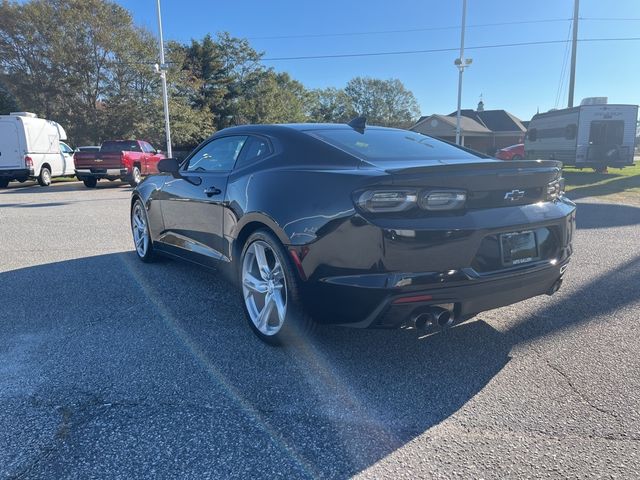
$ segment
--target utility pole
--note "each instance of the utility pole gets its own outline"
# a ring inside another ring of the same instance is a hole
[[[165,127],[166,141],[167,157],[172,158],[172,153],[171,138],[169,116],[169,111],[167,87],[166,74],[167,66],[165,63],[164,49],[162,25],[160,0],[157,0],[157,12],[159,35],[160,65],[156,65],[156,69],[161,77],[163,99]]]
[[[568,106],[569,108],[573,107],[574,99],[575,74],[576,66],[577,42],[578,29],[579,9],[579,0],[574,0],[574,10],[572,30],[572,47],[571,60],[570,75],[568,99]]]
[[[467,0],[463,0],[462,20],[461,29],[461,38],[460,55],[454,62],[459,71],[458,88],[457,106],[456,129],[456,144],[461,145],[461,107],[462,87],[463,75],[464,69],[472,63],[472,59],[464,59],[464,45],[466,22],[466,12]]]

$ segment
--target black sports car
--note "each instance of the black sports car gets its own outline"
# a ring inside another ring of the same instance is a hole
[[[161,174],[149,177],[134,190],[131,203],[131,223],[137,256],[147,262],[160,252],[206,265],[226,263],[237,276],[249,325],[262,340],[275,344],[299,335],[316,322],[365,327],[391,327],[444,328],[483,311],[558,290],[570,256],[576,206],[562,195],[561,163],[553,161],[503,162],[411,131],[365,126],[362,120],[348,124],[308,124],[240,126],[222,130],[200,145],[182,162],[168,158],[159,163]]]

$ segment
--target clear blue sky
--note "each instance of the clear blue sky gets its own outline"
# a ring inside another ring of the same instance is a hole
[[[165,38],[183,41],[202,38],[208,32],[228,31],[235,36],[249,38],[255,49],[265,52],[265,58],[332,54],[448,48],[459,48],[460,28],[398,33],[302,38],[270,39],[261,37],[416,29],[457,26],[461,21],[462,0],[324,0],[320,2],[299,0],[242,0],[230,1],[206,0],[162,0]],[[555,106],[566,49],[565,44],[554,44],[468,51],[465,56],[473,58],[473,64],[464,74],[463,108],[475,108],[482,93],[487,109],[505,109],[526,120],[539,109],[545,111]],[[331,86],[342,87],[354,76],[369,76],[383,78],[399,78],[417,97],[423,114],[452,112],[456,107],[457,71],[453,64],[457,52],[441,52],[420,54],[353,58],[271,61],[264,62],[280,71],[286,71],[310,88]],[[573,0],[468,0],[466,46],[568,39],[570,21],[483,27],[472,27],[478,24],[571,18],[573,11]],[[640,41],[579,44],[575,103],[588,96],[608,96],[610,103],[640,103]],[[579,38],[640,37],[640,0],[581,0]],[[132,12],[136,21],[156,33],[155,0],[119,0],[120,4]],[[559,105],[566,106],[568,66]],[[604,17],[624,20],[590,20]]]

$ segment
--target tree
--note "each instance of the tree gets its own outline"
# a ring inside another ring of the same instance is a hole
[[[142,117],[148,103],[141,100],[133,86],[142,79],[148,90],[155,82],[150,66],[155,58],[152,36],[135,26],[129,12],[113,2],[101,0],[33,0],[26,3],[11,3],[4,1],[0,6],[0,70],[4,71],[1,78],[24,109],[57,121],[66,126],[70,136],[78,143],[100,141],[113,125],[122,131],[130,120]],[[118,115],[117,108],[124,104],[133,109]]]
[[[418,104],[412,92],[406,89],[400,80],[396,79],[383,80],[364,77],[356,77],[348,82],[345,91],[350,100],[354,110],[359,115],[364,115],[370,124],[403,128],[409,127],[420,115]]]
[[[310,101],[309,110],[310,120],[314,122],[327,123],[335,122],[338,123],[346,123],[356,116],[351,100],[347,95],[343,89],[339,89],[332,87],[327,88],[312,90],[309,96]]]
[[[4,115],[8,114],[13,111],[18,111],[18,105],[16,101],[14,96],[0,83],[0,115]]]
[[[277,73],[270,70],[261,73],[258,80],[251,89],[246,91],[244,96],[237,99],[231,111],[233,124],[262,123],[294,123],[307,121],[306,108],[308,104],[308,92],[300,82],[294,80],[286,73]]]

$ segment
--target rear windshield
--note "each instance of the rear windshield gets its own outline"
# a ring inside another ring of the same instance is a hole
[[[133,151],[140,152],[141,150],[139,145],[137,141],[108,141],[103,143],[100,149],[101,152],[110,152]]]
[[[419,133],[402,130],[390,130],[370,128],[361,133],[351,129],[333,129],[308,131],[308,133],[318,137],[328,143],[364,159],[404,160],[461,159],[477,158],[479,157],[454,146]]]

